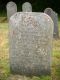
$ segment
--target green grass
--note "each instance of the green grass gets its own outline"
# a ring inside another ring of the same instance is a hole
[[[6,80],[10,73],[9,69],[9,65],[8,61],[4,59],[5,60],[1,60],[0,63],[0,80]]]
[[[10,69],[9,60],[9,54],[8,41],[8,24],[6,23],[0,23],[0,80],[7,80],[8,77],[12,75],[12,77],[13,79],[10,80],[17,80],[16,77],[17,76],[15,76],[10,73]],[[32,78],[28,77],[24,77],[24,80],[51,80],[52,77],[52,80],[60,80],[60,39],[56,39],[58,40],[53,40],[53,47],[52,60],[52,67],[51,74],[52,72],[51,76],[42,76],[38,77],[34,76]],[[59,22],[59,33],[60,31],[60,20]],[[13,78],[13,77],[14,77],[15,78]],[[8,78],[8,80],[9,80],[9,79]],[[23,79],[22,78],[22,80],[23,80]]]

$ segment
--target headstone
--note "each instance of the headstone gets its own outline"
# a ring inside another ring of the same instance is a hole
[[[32,7],[30,3],[29,2],[25,2],[24,4],[23,2],[22,8],[23,12],[32,12]]]
[[[55,38],[59,38],[59,34],[58,25],[58,16],[56,12],[55,12],[50,8],[46,8],[44,12],[45,13],[49,15],[52,19],[54,23],[54,30],[53,37]]]
[[[30,75],[34,76],[33,75],[37,76],[44,75],[50,75],[51,71],[51,60],[52,46],[53,30],[53,22],[52,20],[47,14],[43,13],[27,12],[17,12],[17,13],[13,15],[10,19],[9,24],[10,27],[9,28],[10,44],[10,66],[12,73],[25,75],[32,76]]]
[[[7,16],[9,22],[10,17],[17,12],[17,6],[14,2],[10,1],[12,2],[8,2],[6,7],[7,11]]]

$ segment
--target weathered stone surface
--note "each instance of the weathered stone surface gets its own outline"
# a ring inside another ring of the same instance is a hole
[[[8,2],[6,7],[7,11],[7,16],[9,22],[10,17],[15,13],[17,12],[17,6],[14,2],[10,1],[12,2]]]
[[[49,15],[52,19],[54,23],[54,30],[53,37],[55,38],[59,38],[59,34],[58,25],[58,16],[56,12],[55,12],[50,8],[46,8],[44,12],[45,13]]]
[[[9,32],[10,40],[10,59],[11,71],[14,73],[16,73],[24,75],[38,75],[36,76],[41,75],[46,75],[50,74],[51,64],[51,59],[52,45],[53,29],[53,22],[49,16],[44,13],[26,12],[19,12],[15,14],[10,18],[9,25],[10,27],[9,28],[10,34]]]
[[[30,3],[28,2],[24,2],[26,3],[23,3],[22,7],[22,11],[25,12],[32,12],[32,7]]]

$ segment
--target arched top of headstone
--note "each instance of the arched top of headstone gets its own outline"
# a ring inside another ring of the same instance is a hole
[[[22,7],[22,11],[25,12],[32,12],[32,5],[28,2],[24,2],[26,3],[23,3]]]
[[[52,15],[50,14],[54,11],[50,8],[46,8],[44,11],[44,13],[47,13],[48,15]]]
[[[6,8],[8,9],[12,8],[17,7],[16,3],[12,1],[10,1],[9,3],[8,1]]]
[[[44,11],[48,10],[53,11],[52,8],[46,8]]]
[[[17,12],[17,4],[16,6],[15,2],[9,1],[11,2],[8,2],[6,6],[7,12],[7,16],[8,20],[9,20],[11,16]]]

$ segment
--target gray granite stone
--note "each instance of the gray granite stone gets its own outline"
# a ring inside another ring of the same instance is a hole
[[[55,12],[50,8],[46,8],[44,12],[45,13],[49,15],[52,19],[54,23],[54,30],[53,37],[55,38],[59,38],[59,34],[58,25],[58,14]]]
[[[10,56],[10,63],[11,71],[16,74],[16,73],[18,74],[27,75],[31,76],[29,75],[37,75],[35,76],[44,75],[50,75],[51,71],[51,60],[52,46],[53,30],[53,22],[52,20],[47,14],[43,13],[27,12],[19,12],[15,14],[10,18],[9,25],[9,29],[10,45],[10,54],[9,52]]]
[[[26,3],[23,3],[22,7],[22,11],[25,12],[32,12],[32,7],[30,3],[28,2],[24,2]]]
[[[7,18],[9,22],[10,17],[15,13],[17,12],[17,6],[14,2],[10,1],[11,2],[8,2],[6,7],[7,11]]]

